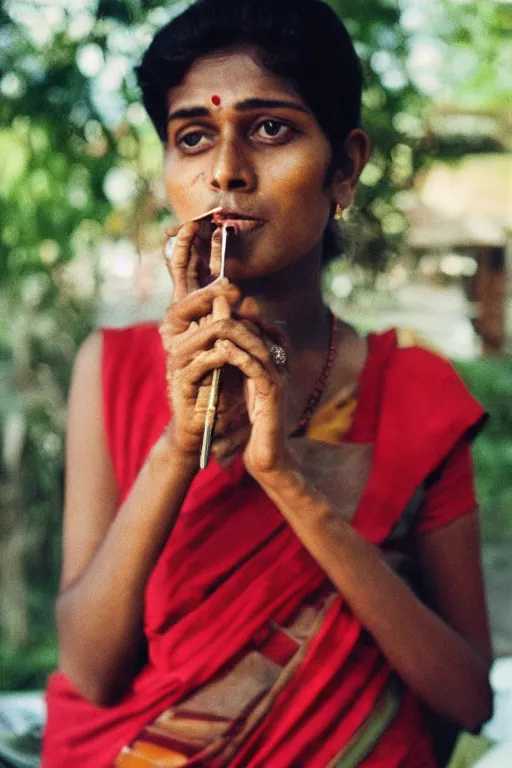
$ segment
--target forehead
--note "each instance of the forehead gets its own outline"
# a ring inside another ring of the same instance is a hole
[[[223,51],[196,59],[180,84],[170,89],[168,101],[175,108],[183,103],[198,103],[210,102],[212,94],[218,94],[223,105],[238,102],[249,97],[271,98],[277,96],[291,98],[302,104],[302,100],[291,82],[274,74],[263,66],[256,51],[251,49]]]

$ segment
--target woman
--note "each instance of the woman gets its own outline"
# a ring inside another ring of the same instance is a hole
[[[138,71],[145,104],[165,147],[165,178],[170,205],[182,224],[168,234],[175,236],[171,267],[175,293],[163,324],[93,334],[78,356],[70,395],[62,584],[57,608],[61,668],[49,683],[44,768],[158,765],[306,766],[312,768],[329,765],[432,766],[436,764],[428,711],[474,731],[490,716],[489,645],[478,550],[478,526],[469,445],[485,416],[446,361],[418,347],[404,348],[396,331],[363,339],[329,312],[321,300],[320,271],[332,247],[334,213],[349,207],[370,148],[360,124],[361,70],[348,35],[329,7],[318,0],[201,0],[157,34]],[[205,471],[197,470],[211,372],[225,368],[212,459]],[[390,565],[418,564],[422,600]],[[225,280],[211,280],[219,274],[221,230],[229,226]],[[201,222],[193,220],[216,207],[218,211]]]

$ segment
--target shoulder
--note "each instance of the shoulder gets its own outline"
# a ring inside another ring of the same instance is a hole
[[[103,365],[113,362],[118,366],[122,360],[129,362],[130,357],[141,359],[141,354],[145,357],[158,351],[161,347],[158,325],[154,324],[145,324],[120,328],[100,328],[90,333],[81,345],[76,356],[74,366],[74,376],[81,378],[85,377],[91,379],[95,374],[100,373]]]
[[[80,387],[96,385],[95,389],[103,387],[103,395],[109,382],[114,386],[136,374],[136,379],[140,380],[143,373],[148,374],[163,365],[163,353],[157,324],[145,324],[120,328],[101,328],[92,332],[81,345],[74,363],[72,385]]]
[[[374,348],[385,348],[388,378],[392,379],[393,385],[411,391],[412,387],[418,387],[417,393],[423,390],[438,394],[432,387],[443,386],[443,394],[446,395],[453,391],[463,392],[470,396],[468,389],[460,376],[450,361],[431,343],[415,331],[405,328],[395,328],[384,332],[370,334],[370,346]]]
[[[101,375],[102,401],[105,430],[109,451],[115,470],[117,481],[123,496],[131,486],[151,447],[159,436],[170,418],[167,395],[165,355],[161,342],[158,324],[142,324],[117,329],[105,328],[100,331],[102,340]]]
[[[102,341],[101,374],[105,401],[117,400],[121,397],[131,397],[142,390],[153,390],[157,383],[165,379],[165,356],[157,324],[151,323],[118,328],[104,328],[100,330]]]
[[[90,333],[80,347],[76,356],[73,368],[73,373],[71,385],[71,392],[84,389],[91,394],[99,389],[101,378],[101,364],[103,349],[103,338],[101,332],[97,330]]]
[[[487,415],[482,406],[470,392],[451,362],[416,334],[394,329],[383,334],[373,334],[372,346],[387,346],[387,351],[383,374],[381,407],[383,415],[390,413],[402,428],[408,423],[412,433],[434,433],[438,431],[459,434],[473,429],[475,435],[485,423]]]
[[[152,349],[160,345],[160,337],[157,323],[146,323],[118,328],[103,327],[97,333],[101,336],[105,351],[111,353],[126,353],[130,352],[135,353],[145,349]]]
[[[118,381],[134,374],[138,380],[143,373],[148,373],[163,364],[163,353],[160,336],[157,324],[150,323],[118,328],[104,328],[100,330],[102,341],[102,371],[104,379],[113,379]]]

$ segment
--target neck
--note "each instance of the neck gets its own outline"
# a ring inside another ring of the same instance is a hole
[[[277,273],[253,280],[240,281],[239,286],[244,296],[251,296],[257,303],[263,316],[269,321],[282,323],[291,341],[293,350],[297,352],[318,347],[324,348],[330,322],[329,312],[323,301],[321,291],[321,254],[308,254]]]

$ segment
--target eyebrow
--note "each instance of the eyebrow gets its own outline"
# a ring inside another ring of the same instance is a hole
[[[241,112],[245,112],[258,109],[288,108],[308,114],[310,113],[306,108],[294,101],[255,98],[251,98],[235,104],[235,110]],[[179,109],[170,113],[168,117],[168,122],[178,119],[188,119],[211,116],[212,112],[207,107],[198,106]]]

